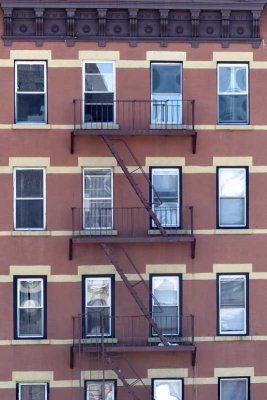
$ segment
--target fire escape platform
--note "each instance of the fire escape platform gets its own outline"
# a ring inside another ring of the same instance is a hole
[[[122,345],[110,346],[106,344],[104,350],[110,353],[133,352],[157,352],[168,351],[183,352],[188,351],[195,352],[196,346],[192,344],[176,344],[172,344],[169,346],[161,345],[163,346],[157,345],[151,345],[147,346],[143,345],[130,345],[132,346]],[[93,346],[90,344],[77,344],[73,346],[73,352],[79,352],[79,350],[86,352],[95,353],[99,351],[98,346]]]
[[[152,243],[175,242],[192,242],[196,241],[195,236],[189,235],[184,235],[168,235],[164,236],[160,235],[142,236],[135,236],[137,237],[129,236],[118,236],[96,235],[88,236],[84,235],[80,236],[73,236],[71,239],[72,243],[145,243]]]
[[[195,130],[184,128],[175,129],[175,128],[164,127],[159,129],[155,128],[147,129],[141,129],[121,130],[116,128],[100,129],[85,129],[87,128],[80,129],[76,129],[73,131],[73,135],[80,136],[78,135],[91,136],[96,136],[100,135],[111,136],[165,136],[194,136],[198,133]]]

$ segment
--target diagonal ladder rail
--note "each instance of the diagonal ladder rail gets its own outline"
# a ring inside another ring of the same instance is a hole
[[[139,198],[142,204],[143,204],[149,215],[152,219],[162,235],[167,237],[167,233],[166,231],[162,226],[159,220],[156,215],[151,208],[150,204],[149,203],[146,199],[138,185],[133,178],[132,175],[127,168],[123,160],[120,156],[118,152],[115,148],[110,139],[105,135],[101,135],[104,141],[122,169],[126,177]]]
[[[133,388],[131,387],[134,385],[130,385],[127,381],[120,369],[117,366],[113,360],[111,355],[106,351],[104,347],[103,346],[102,350],[104,357],[107,362],[111,368],[116,374],[121,381],[125,388],[127,389],[128,393],[132,396],[133,400],[141,400],[136,394]]]
[[[146,318],[151,326],[157,334],[161,341],[164,345],[168,346],[168,342],[166,338],[164,336],[161,330],[158,326],[154,319],[152,317],[149,311],[143,303],[138,294],[127,278],[117,258],[112,250],[112,246],[104,243],[100,243],[105,253],[111,262],[115,267],[121,278],[125,284],[135,301]]]

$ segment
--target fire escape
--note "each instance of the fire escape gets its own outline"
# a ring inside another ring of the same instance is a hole
[[[84,210],[73,208],[72,213],[73,233],[69,243],[69,258],[72,259],[74,244],[98,243],[128,289],[141,314],[131,317],[113,317],[112,324],[116,325],[116,342],[107,341],[102,328],[98,331],[98,337],[93,344],[84,337],[84,328],[87,316],[81,315],[73,318],[73,344],[71,348],[70,366],[74,367],[74,354],[81,351],[101,354],[106,363],[117,375],[133,400],[140,400],[133,387],[136,384],[145,386],[141,378],[135,373],[136,378],[130,385],[118,364],[118,356],[125,361],[127,357],[122,357],[122,353],[134,351],[190,351],[192,355],[192,366],[196,363],[196,347],[194,341],[194,319],[193,315],[179,317],[179,333],[175,336],[170,336],[163,333],[160,317],[154,318],[148,307],[144,304],[137,287],[140,283],[144,286],[151,297],[150,289],[140,273],[132,258],[122,245],[126,243],[189,243],[191,250],[191,258],[195,258],[195,251],[196,239],[194,235],[193,220],[193,206],[181,207],[181,214],[179,218],[179,224],[172,224],[172,228],[167,228],[161,223],[162,215],[157,212],[146,198],[135,178],[134,172],[139,170],[149,186],[156,193],[148,177],[124,137],[128,135],[152,136],[156,135],[173,136],[192,136],[192,150],[195,154],[197,134],[194,125],[194,101],[183,101],[183,124],[168,124],[162,120],[152,124],[150,119],[151,101],[118,101],[112,105],[112,113],[116,113],[117,124],[113,123],[114,117],[110,118],[110,105],[103,104],[97,106],[98,117],[84,123],[84,110],[91,106],[79,100],[74,100],[74,129],[71,133],[71,153],[74,153],[74,141],[76,136],[100,136],[114,157],[140,201],[142,207],[120,208],[97,210],[100,214],[92,226],[84,226]],[[123,150],[134,162],[136,166],[135,171],[129,171],[120,153]],[[140,279],[134,283],[130,282],[124,271],[126,265],[132,269]],[[112,213],[113,222],[111,227],[101,221],[106,220],[107,212]],[[165,110],[166,104],[160,104],[160,110]],[[97,115],[95,110],[90,110],[89,114]],[[171,211],[165,210],[166,214]]]

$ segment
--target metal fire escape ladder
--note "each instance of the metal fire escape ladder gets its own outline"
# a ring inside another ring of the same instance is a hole
[[[130,395],[132,396],[133,400],[141,400],[136,394],[132,387],[134,385],[129,384],[124,376],[121,371],[114,362],[111,355],[105,350],[104,346],[103,345],[102,350],[103,354],[105,359],[111,368],[116,374],[121,381],[123,385],[127,390]]]
[[[119,165],[122,169],[126,177],[139,198],[144,207],[147,211],[149,215],[152,219],[162,235],[167,237],[167,233],[166,231],[162,226],[156,215],[151,208],[151,207],[148,201],[147,201],[138,185],[127,168],[123,160],[118,153],[118,152],[115,148],[111,140],[105,135],[101,135],[104,141],[117,161]],[[130,150],[130,153],[133,157],[133,154]],[[135,156],[134,157],[134,158],[137,163],[137,160]],[[140,170],[143,167],[139,166]],[[129,149],[127,145],[128,151]]]
[[[168,341],[164,336],[161,330],[156,323],[152,317],[149,311],[143,303],[138,294],[127,278],[117,258],[112,250],[112,246],[104,243],[100,243],[105,253],[111,262],[115,267],[120,276],[123,281],[137,304],[145,317],[148,321],[150,325],[156,333],[164,345],[168,346]]]

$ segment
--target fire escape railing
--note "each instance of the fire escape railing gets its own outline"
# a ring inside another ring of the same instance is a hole
[[[195,100],[115,100],[108,103],[90,103],[80,99],[73,99],[73,130],[71,134],[71,154],[74,150],[74,135],[98,135],[102,134],[116,136],[133,135],[187,135],[192,136],[192,150],[195,154],[197,133],[195,129]]]
[[[160,312],[152,316],[160,328],[166,340],[165,345],[155,333],[148,320],[144,315],[123,316],[105,316],[104,324],[101,321],[101,316],[100,312],[93,313],[83,314],[73,317],[73,346],[95,348],[104,340],[105,344],[109,349],[119,347],[123,348],[138,347],[176,347],[176,345],[195,346],[194,337],[194,315],[163,316]]]
[[[90,236],[88,237],[103,236],[132,237],[143,237],[156,235],[159,231],[153,220],[149,216],[146,207],[114,207],[106,208],[92,207],[90,208],[72,208],[72,231],[73,237],[78,236]],[[152,209],[163,227],[167,235],[185,235],[194,236],[194,227],[193,223],[194,215],[194,211],[193,206],[167,207],[154,205]]]

